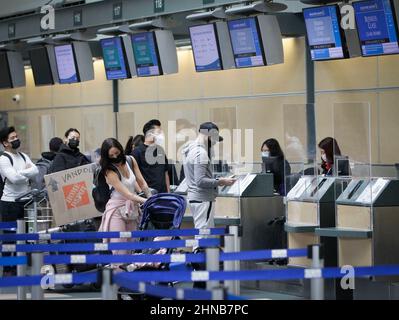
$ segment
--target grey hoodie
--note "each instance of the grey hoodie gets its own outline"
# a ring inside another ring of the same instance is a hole
[[[208,155],[206,146],[196,140],[187,143],[183,148],[182,152],[183,156],[183,162],[184,172],[188,188],[188,200],[203,201],[203,202],[214,201],[218,193],[218,181],[212,177],[212,172],[211,161]]]

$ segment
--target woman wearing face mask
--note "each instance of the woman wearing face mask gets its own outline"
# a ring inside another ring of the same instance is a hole
[[[49,173],[54,173],[60,171],[69,169],[88,164],[90,163],[89,159],[79,151],[80,135],[79,131],[73,128],[69,128],[65,133],[64,142],[61,146],[52,163],[49,169]]]
[[[273,157],[275,160],[271,168],[267,168],[267,172],[273,173],[274,188],[280,195],[285,195],[285,181],[284,177],[291,174],[291,169],[289,163],[285,160],[284,155],[279,143],[276,139],[272,138],[263,142],[261,149],[261,155],[262,159],[265,158],[269,158]]]
[[[319,142],[318,146],[320,149],[322,163],[321,166],[323,175],[330,176],[337,175],[342,176],[346,176],[350,175],[349,161],[344,157],[342,157],[340,148],[337,142],[333,137],[327,137]],[[334,163],[337,157],[345,158],[340,160],[338,163],[338,173],[334,165]]]
[[[109,138],[104,141],[101,148],[101,156],[100,165],[108,183],[113,189],[110,199],[107,204],[102,219],[101,225],[98,231],[109,231],[126,232],[136,230],[141,217],[139,209],[139,205],[144,203],[147,200],[137,195],[136,191],[140,190],[134,172],[128,163],[121,144],[115,138]],[[110,239],[111,242],[125,242],[130,240],[128,238]],[[128,250],[115,250],[112,254],[128,254]]]

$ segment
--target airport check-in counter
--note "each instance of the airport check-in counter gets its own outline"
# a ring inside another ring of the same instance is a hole
[[[336,213],[336,225],[330,228],[322,227],[316,230],[317,236],[329,237],[338,239],[338,262],[339,266],[347,265],[356,266],[371,266],[391,264],[399,264],[399,180],[384,178],[353,178],[339,197],[336,202],[337,206]]]
[[[290,249],[307,247],[308,245],[321,243],[325,246],[324,254],[325,252],[324,262],[325,266],[336,266],[337,261],[336,252],[336,242],[332,239],[321,237],[315,233],[316,228],[325,228],[335,226],[335,201],[338,194],[336,185],[337,183],[337,178],[320,176],[302,176],[292,190],[288,193],[286,201],[286,222],[284,228],[288,235],[288,248]],[[311,267],[311,261],[305,257],[303,258],[289,258],[289,265],[303,267]]]
[[[268,231],[272,229],[268,223],[275,218],[284,216],[284,210],[283,197],[274,193],[273,182],[273,174],[248,173],[234,176],[237,180],[233,186],[227,186],[219,187],[219,194],[216,199],[215,218],[215,226],[238,225],[242,226],[242,231],[241,250],[249,250],[268,249],[274,246],[276,242],[276,234]],[[184,180],[174,192],[184,195],[187,194],[187,187]],[[188,207],[183,221],[192,223],[192,216]]]

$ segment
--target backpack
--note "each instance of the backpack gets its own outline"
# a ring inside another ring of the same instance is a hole
[[[42,158],[36,162],[36,168],[37,166],[39,172],[32,182],[32,188],[36,189],[41,190],[45,188],[44,177],[46,175],[50,172],[49,171],[52,161],[44,158]]]
[[[0,200],[3,194],[4,188],[6,182],[6,178],[2,179],[4,178],[0,175]],[[12,157],[7,153],[5,152],[0,156],[4,156],[8,158],[12,166],[14,165]],[[19,152],[18,153],[23,159],[26,164],[26,159],[23,153]]]
[[[106,181],[105,175],[102,169],[98,166],[94,172],[94,187],[92,191],[92,195],[96,209],[102,213],[105,211],[106,205],[110,198],[113,188],[110,188]],[[133,172],[133,161],[131,157],[127,156],[126,158],[128,166],[129,166]],[[115,167],[110,169],[116,172],[120,180],[122,179],[121,175],[118,169]]]

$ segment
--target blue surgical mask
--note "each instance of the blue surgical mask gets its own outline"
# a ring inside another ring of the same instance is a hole
[[[270,155],[270,151],[265,151],[261,152],[262,157],[269,157]]]

